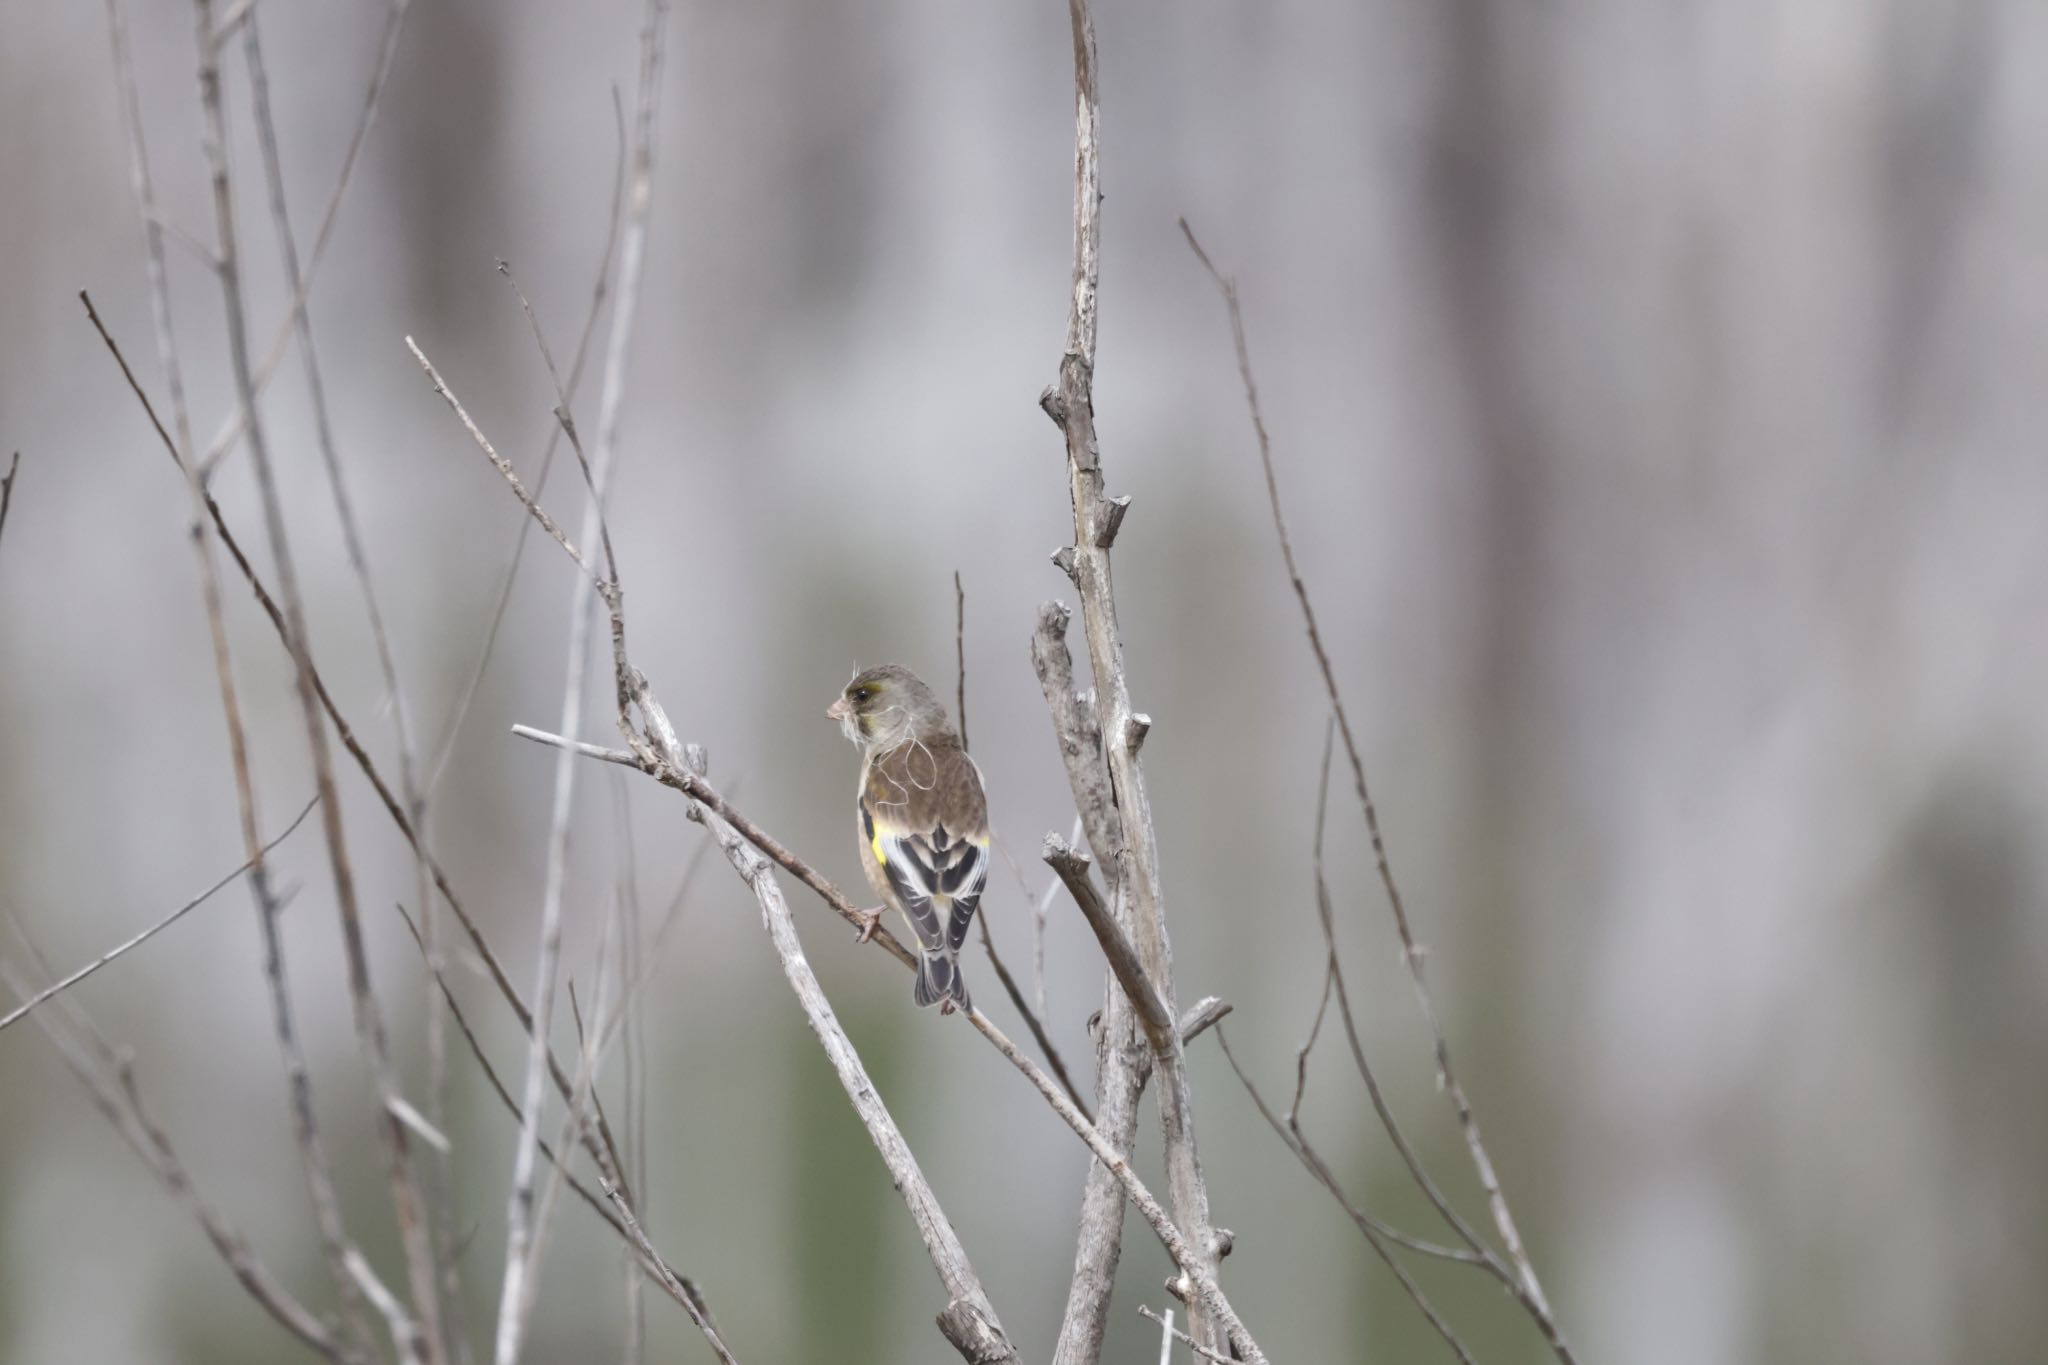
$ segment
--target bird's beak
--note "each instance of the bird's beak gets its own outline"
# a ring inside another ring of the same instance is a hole
[[[843,722],[850,714],[850,709],[846,698],[842,696],[835,701],[828,709],[825,715],[827,719],[837,722]]]

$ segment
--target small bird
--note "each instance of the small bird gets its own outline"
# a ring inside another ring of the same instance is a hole
[[[891,663],[858,673],[825,713],[863,753],[857,801],[857,823],[863,868],[876,894],[902,916],[920,951],[913,999],[921,1007],[940,1003],[943,1012],[972,1009],[958,960],[987,878],[991,844],[983,779],[934,693],[911,670]],[[873,911],[861,939],[870,936],[883,910]]]

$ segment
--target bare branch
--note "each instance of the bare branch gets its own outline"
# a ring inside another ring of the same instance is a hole
[[[259,395],[268,385],[295,331],[298,311],[304,307],[325,254],[346,191],[377,112],[396,54],[411,0],[386,0],[385,22],[378,39],[379,58],[369,80],[333,189],[329,196],[285,318],[281,319],[254,374],[254,388]],[[238,407],[230,416],[197,465],[202,477],[207,477],[242,437],[246,427],[246,414]],[[185,433],[179,450],[190,450],[189,433]],[[208,250],[207,257],[218,267],[218,255]],[[220,40],[226,37],[226,28],[216,30]],[[248,7],[238,3],[233,8],[239,11]]]
[[[0,482],[0,532],[4,532],[5,525],[17,476],[20,456],[19,451],[15,451],[12,455],[8,474]]]
[[[1225,1296],[1210,1265],[1210,1260],[1189,1243],[1172,1219],[1141,1182],[1128,1163],[1058,1090],[1057,1086],[977,1009],[968,1016],[973,1025],[1017,1067],[1115,1178],[1125,1194],[1154,1231],[1181,1273],[1174,1287],[1191,1306],[1199,1300],[1205,1315],[1218,1321],[1230,1345],[1247,1365],[1264,1365],[1266,1358]]]
[[[286,827],[261,848],[258,857],[252,858],[164,917],[72,973],[28,998],[14,1010],[0,1017],[0,1031],[17,1022],[39,1006],[70,988],[175,923],[256,866],[262,857],[276,848],[298,828],[317,802],[316,797],[308,801]]]
[[[1445,1033],[1426,979],[1423,949],[1416,942],[1389,860],[1376,809],[1340,691],[1291,542],[1282,509],[1269,436],[1258,397],[1235,284],[1215,266],[1183,218],[1180,225],[1193,252],[1216,285],[1227,308],[1235,354],[1258,447],[1276,535],[1316,661],[1340,731],[1377,868],[1416,995],[1433,1037],[1439,1081],[1455,1108],[1468,1151],[1519,1283],[1519,1295],[1559,1358],[1568,1362],[1572,1356],[1554,1319],[1481,1136],[1476,1117],[1453,1068]]]
[[[963,751],[968,749],[968,738],[966,704],[966,671],[964,649],[965,610],[964,589],[960,572],[956,569],[953,575],[956,594],[956,655],[958,687],[957,723]]]
[[[1471,1355],[1399,1261],[1392,1255],[1390,1243],[1448,1260],[1486,1265],[1491,1251],[1466,1252],[1427,1243],[1387,1226],[1353,1206],[1336,1178],[1297,1129],[1283,1125],[1271,1111],[1228,1047],[1227,1036],[1219,1027],[1217,1036],[1231,1067],[1263,1117],[1316,1180],[1332,1195],[1432,1326],[1466,1365],[1473,1365]]]
[[[1032,1035],[1046,1061],[1072,1101],[1085,1113],[1087,1108],[1069,1074],[1062,1057],[1052,1041],[1044,1020],[1042,966],[1039,975],[1039,1004],[1036,1009],[1026,999],[1021,988],[997,950],[987,914],[976,917],[981,941],[1000,983]],[[960,572],[956,569],[953,574],[956,602],[957,717],[963,751],[967,746],[966,711],[967,683],[964,646],[965,610],[964,588]],[[1002,854],[1015,874],[1016,868],[1005,847]],[[1021,887],[1021,873],[1017,873]]]
[[[988,923],[988,916],[977,916],[981,940],[990,962],[1007,995],[1030,1031],[1047,1063],[1070,1099],[1085,1115],[1088,1109],[1066,1068],[1064,1061],[1051,1039],[1044,1021],[1026,1000],[1020,987],[997,951]]]
[[[339,455],[306,298],[296,299],[291,314],[313,417],[316,443],[341,531],[345,553],[362,598],[384,693],[391,711],[401,791],[414,824],[425,825],[425,797],[418,779],[417,751],[410,712]],[[284,176],[256,12],[245,5],[234,19],[222,18],[221,38],[240,21],[251,106],[272,220],[287,288],[295,287],[304,274],[286,200]],[[431,1210],[429,1234],[436,1251],[444,1303],[452,1314],[462,1305],[458,1263],[448,1250],[454,1223],[451,1183],[445,1178],[428,1182],[437,1197]],[[440,1011],[426,1010],[428,1114],[416,1131],[437,1133],[445,1124],[445,1021]],[[415,854],[415,884],[429,956],[440,957],[439,930],[425,856]],[[466,1343],[466,1333],[457,1326],[447,1334],[456,1343]],[[408,1104],[397,1109],[401,1118],[413,1112]]]
[[[605,1192],[618,1210],[621,1223],[627,1235],[643,1256],[656,1278],[676,1301],[683,1306],[720,1359],[730,1365],[738,1364],[724,1344],[695,1290],[695,1286],[675,1273],[648,1241],[623,1193],[614,1186],[607,1184]]]
[[[410,1159],[408,1130],[390,1103],[400,1094],[380,1013],[373,992],[334,776],[318,698],[312,680],[307,624],[282,509],[281,496],[257,408],[240,281],[218,57],[213,45],[213,0],[196,0],[198,67],[206,156],[212,184],[221,291],[237,400],[242,408],[269,544],[277,570],[302,713],[310,749],[343,934],[349,984],[360,1045],[382,1101],[384,1138],[395,1212],[410,1278],[425,1360],[434,1365],[446,1359],[439,1309],[436,1270],[422,1202]]]
[[[1211,1272],[1197,1259],[1178,1229],[1122,1157],[1055,1082],[977,1009],[966,1014],[976,1029],[1024,1075],[1088,1147],[1145,1216],[1188,1280],[1188,1292],[1202,1299],[1225,1324],[1243,1359],[1256,1365],[1266,1360],[1224,1297]],[[647,755],[640,762],[658,780],[694,798],[707,813],[704,817],[735,868],[761,899],[763,885],[778,889],[764,859],[787,865],[843,916],[858,920],[860,914],[837,888],[738,814],[703,780],[694,763],[684,768],[669,756],[683,753],[660,706],[643,689],[636,701],[648,719]],[[559,746],[569,743],[556,736],[521,726],[523,736]],[[599,750],[594,756],[607,761],[625,761],[614,751]]]
[[[1101,853],[1104,868],[1116,867],[1111,889],[1118,916],[1137,948],[1147,979],[1163,1004],[1167,1028],[1155,1031],[1160,1119],[1174,1219],[1197,1262],[1189,1274],[1213,1288],[1220,1254],[1196,1140],[1192,1094],[1179,1035],[1170,1025],[1177,1012],[1171,951],[1162,898],[1157,842],[1138,751],[1151,722],[1134,710],[1124,668],[1109,552],[1129,506],[1129,498],[1106,495],[1095,426],[1092,389],[1096,352],[1101,229],[1099,109],[1095,34],[1087,0],[1069,0],[1075,76],[1075,148],[1073,284],[1068,329],[1057,385],[1040,403],[1064,432],[1075,541],[1055,558],[1073,580],[1081,605],[1096,695],[1094,710],[1110,787],[1122,824],[1122,846]],[[1213,1349],[1223,1340],[1207,1295],[1189,1301],[1191,1337]],[[1125,1077],[1125,1085],[1142,1085],[1142,1078]]]
[[[196,1219],[217,1254],[256,1303],[289,1332],[331,1362],[347,1359],[326,1326],[259,1262],[239,1233],[197,1190],[176,1151],[161,1128],[140,1107],[139,1095],[132,1083],[132,1074],[103,1053],[99,1064],[89,1057],[87,1045],[66,1033],[47,1010],[34,1017],[86,1090],[93,1103],[165,1188]],[[18,997],[28,994],[11,964],[0,959],[0,977]],[[105,1074],[109,1069],[129,1080],[127,1085]],[[60,1012],[71,1002],[60,999],[56,1006]]]
[[[1177,1027],[1183,1044],[1189,1043],[1233,1012],[1235,1006],[1217,996],[1207,996],[1198,1001],[1182,1014]]]
[[[651,765],[636,753],[571,740],[527,725],[515,724],[510,729],[518,737],[559,748],[566,747],[585,757],[639,769],[700,802],[738,829],[746,840],[809,887],[850,924],[861,926],[867,922],[864,913],[837,887],[728,803],[727,799],[699,775],[686,769],[669,770],[669,765]],[[915,957],[883,927],[877,927],[872,939],[904,966],[915,969]]]
[[[838,1019],[804,954],[786,901],[765,855],[746,840],[735,826],[704,805],[694,807],[739,875],[754,892],[773,946],[809,1023],[906,1204],[933,1265],[952,1300],[938,1319],[942,1331],[966,1360],[981,1365],[1018,1359],[963,1247]]]
[[[520,517],[509,559],[500,577],[491,617],[463,687],[458,693],[441,728],[442,738],[427,773],[426,786],[429,795],[436,789],[492,657],[534,521]],[[614,88],[614,110],[618,125],[613,189],[602,254],[565,386],[567,396],[560,403],[565,409],[580,386],[590,343],[610,287],[610,273],[623,205],[627,151],[623,112]],[[543,495],[563,430],[561,423],[551,419],[533,489],[535,498]]]
[[[419,833],[332,697],[316,664],[312,666],[313,682],[328,721],[385,808],[387,814],[416,854],[426,859],[436,890],[457,918],[496,990],[512,1011],[522,1030],[530,1029],[532,1015],[490,943],[458,897],[445,872],[426,849]],[[200,495],[213,532],[218,535],[282,644],[288,640],[285,616],[230,530],[216,500],[202,490]],[[88,296],[81,294],[82,302],[167,451],[176,463],[177,449],[145,392],[141,389],[118,346],[99,321]],[[600,1128],[601,1145],[592,1144],[593,1157],[603,1169],[617,1146]],[[571,1087],[567,1073],[552,1063],[555,1088],[566,1098]]]
[[[1043,858],[1060,876],[1096,937],[1126,997],[1132,1001],[1156,1053],[1166,1051],[1177,1031],[1173,1017],[1147,978],[1135,948],[1093,886],[1088,856],[1067,845],[1057,834],[1049,833],[1044,840]]]
[[[1123,835],[1092,699],[1074,690],[1073,662],[1066,638],[1070,610],[1057,602],[1041,605],[1031,647],[1033,663],[1047,703],[1075,801],[1077,836],[1084,832],[1110,885],[1120,923],[1128,923],[1129,905],[1118,882]],[[1105,1339],[1122,1238],[1123,1193],[1111,1170],[1095,1161],[1084,1184],[1069,1294],[1054,1355],[1055,1365],[1097,1365]],[[1150,1073],[1149,1057],[1129,998],[1106,982],[1105,1003],[1096,1037],[1096,1110],[1101,1128],[1116,1151],[1130,1151],[1135,1140],[1139,1100]],[[1041,925],[1054,888],[1049,887],[1039,917]]]
[[[506,1260],[496,1333],[496,1365],[516,1365],[533,1296],[530,1281],[537,1278],[541,1241],[530,1224],[537,1167],[538,1126],[550,1051],[547,1040],[562,932],[561,914],[576,771],[575,755],[563,751],[555,766],[534,993],[535,1005],[522,1100],[522,1122],[508,1202]],[[603,509],[615,460],[626,363],[636,315],[651,195],[654,132],[660,89],[667,11],[665,0],[648,0],[643,19],[632,175],[622,244],[619,301],[613,316],[602,386],[595,462],[585,463],[551,356],[541,348],[558,395],[557,414],[584,470],[589,492],[579,539],[586,545],[602,534],[611,575],[601,596],[616,614],[617,580]],[[593,606],[577,584],[570,600],[560,727],[572,736],[582,714]],[[458,406],[458,415],[517,490],[519,483]]]
[[[603,581],[585,557],[528,491],[509,462],[500,454],[481,431],[412,337],[408,335],[404,341],[432,382],[436,393],[443,397],[482,451],[505,479],[522,503],[540,524],[570,556],[595,584]]]
[[[1141,1304],[1136,1308],[1140,1315],[1162,1326],[1162,1338],[1161,1365],[1166,1365],[1170,1358],[1170,1349],[1172,1342],[1177,1341],[1187,1345],[1199,1358],[1219,1362],[1223,1365],[1235,1365],[1231,1358],[1202,1346],[1186,1334],[1173,1326],[1173,1312],[1169,1308],[1163,1316],[1153,1311],[1149,1306]]]

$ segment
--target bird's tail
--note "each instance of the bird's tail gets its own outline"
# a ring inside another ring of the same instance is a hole
[[[927,1007],[949,999],[963,1012],[972,1008],[956,956],[951,951],[941,950],[921,952],[914,986],[914,1002],[921,1007]]]

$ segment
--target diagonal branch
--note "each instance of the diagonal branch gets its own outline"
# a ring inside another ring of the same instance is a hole
[[[533,1221],[538,1131],[550,1053],[548,1039],[562,934],[562,907],[576,772],[575,756],[563,751],[555,764],[534,991],[534,1011],[522,1097],[522,1121],[508,1201],[506,1257],[496,1334],[496,1365],[517,1365],[543,1246]],[[602,385],[595,461],[584,467],[589,489],[579,541],[587,545],[603,533],[609,560],[609,538],[602,513],[615,459],[625,369],[636,316],[651,196],[654,136],[667,20],[665,0],[648,0],[643,20],[632,173],[622,243],[619,297],[612,321]],[[571,591],[560,721],[563,732],[573,734],[581,719],[594,605],[578,582]],[[581,461],[582,457],[557,376],[558,416]],[[615,567],[611,591],[601,597],[616,602]]]
[[[24,1000],[17,1008],[0,1017],[0,1031],[18,1022],[32,1011],[168,928],[246,873],[258,866],[261,860],[295,832],[313,808],[316,798],[307,803],[282,831],[260,847],[259,853],[165,916],[77,970]]]
[[[383,1021],[373,990],[333,768],[317,692],[312,681],[308,627],[283,513],[281,493],[257,406],[241,285],[218,52],[213,46],[213,0],[196,0],[199,87],[204,124],[203,145],[211,179],[221,292],[236,398],[241,407],[271,552],[275,563],[296,677],[296,687],[322,811],[323,829],[342,927],[349,986],[360,1046],[378,1094],[389,1180],[419,1328],[419,1346],[428,1365],[441,1365],[446,1359],[435,1262],[418,1182],[413,1167],[404,1105]]]
[[[1452,1102],[1474,1168],[1517,1279],[1517,1294],[1560,1359],[1569,1362],[1573,1357],[1556,1323],[1479,1130],[1477,1118],[1452,1065],[1447,1038],[1426,979],[1423,950],[1416,941],[1390,863],[1376,809],[1342,697],[1291,542],[1282,509],[1269,436],[1258,397],[1235,284],[1216,267],[1183,219],[1179,224],[1193,252],[1216,285],[1227,309],[1235,354],[1255,435],[1275,530],[1289,579],[1302,613],[1306,632],[1341,734],[1374,857],[1418,1002],[1432,1035],[1440,1085]]]
[[[89,1055],[88,1045],[72,1035],[46,1010],[34,1016],[65,1062],[87,1090],[94,1105],[137,1154],[150,1171],[200,1225],[211,1246],[251,1297],[289,1332],[325,1358],[338,1363],[348,1358],[327,1327],[259,1262],[241,1235],[197,1190],[170,1140],[142,1107],[139,1091],[133,1084],[132,1067],[102,1046],[97,1058]],[[0,959],[0,977],[16,995],[27,995],[11,965]],[[59,1000],[58,1012],[71,1002]]]

